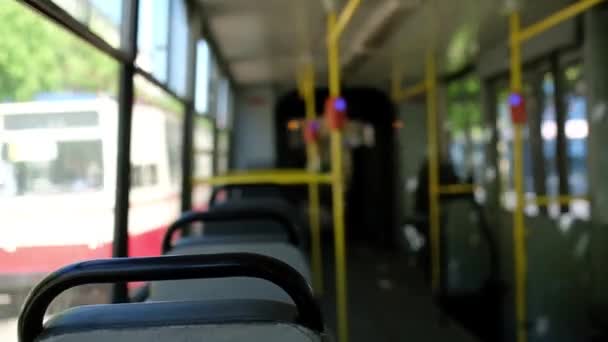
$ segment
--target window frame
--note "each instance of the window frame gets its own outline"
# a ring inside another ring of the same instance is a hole
[[[128,217],[131,176],[130,165],[130,152],[134,91],[134,77],[139,75],[182,104],[185,109],[183,124],[182,165],[182,210],[189,210],[192,185],[192,142],[193,118],[195,114],[194,101],[195,82],[193,77],[196,57],[195,45],[198,40],[209,35],[208,25],[198,15],[199,8],[194,1],[185,0],[188,34],[187,40],[185,93],[181,95],[171,88],[168,76],[166,81],[161,81],[148,71],[144,70],[135,63],[137,52],[137,36],[139,24],[139,0],[124,0],[120,25],[120,47],[114,47],[93,31],[84,23],[73,17],[65,10],[52,1],[42,0],[22,0],[21,2],[28,7],[114,60],[119,64],[118,111],[117,156],[114,235],[112,253],[114,257],[128,256]],[[213,39],[207,38],[210,54],[214,55],[216,66],[232,82],[233,78],[220,54],[217,45]],[[127,300],[127,289],[125,284],[120,284],[114,287],[113,302],[121,302]],[[172,46],[171,24],[168,26],[169,46]]]

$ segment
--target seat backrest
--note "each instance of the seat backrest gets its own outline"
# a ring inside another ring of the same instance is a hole
[[[199,279],[164,281],[151,282],[148,301],[164,301],[229,299],[270,300],[293,304],[292,299],[280,288],[276,285],[261,279],[239,277],[235,278],[211,279]],[[170,253],[174,255],[203,254],[230,253],[251,253],[268,256],[284,262],[298,272],[309,282],[311,278],[309,267],[305,258],[299,249],[289,244],[277,242],[270,242],[266,243],[241,243],[219,244],[195,244],[175,247]]]
[[[227,201],[243,199],[273,198],[280,198],[283,196],[280,185],[274,184],[235,184],[233,185],[225,185],[214,187],[214,188],[209,201],[210,205],[213,206],[221,203],[219,194],[225,193]]]
[[[278,235],[278,240],[287,235],[289,242],[298,246],[301,242],[301,230],[289,214],[268,205],[256,205],[251,203],[213,209],[205,212],[193,211],[183,213],[180,218],[171,224],[166,231],[161,248],[163,254],[169,251],[173,248],[173,241],[178,232],[189,227],[194,223],[203,223],[207,225],[211,223],[226,224],[234,230],[239,231],[252,232],[256,229],[262,234],[271,234],[272,231],[264,231],[264,222],[272,221],[273,227],[283,232],[286,235]],[[252,225],[248,222],[256,222],[257,225]],[[252,235],[252,233],[242,235]]]
[[[289,218],[297,228],[298,238],[301,242],[307,239],[306,226],[300,216],[299,212],[285,200],[278,198],[261,198],[232,200],[218,204],[213,205],[208,209],[211,211],[231,211],[254,208],[275,211],[284,216]],[[236,220],[227,222],[210,222],[205,224],[204,235],[221,235],[238,234],[242,235],[261,234],[270,234],[275,235],[279,238],[289,238],[287,231],[288,227],[285,227],[279,222],[271,220]]]
[[[275,259],[260,255],[244,253],[227,253],[206,255],[181,255],[146,258],[117,258],[84,262],[68,266],[49,275],[34,288],[26,300],[18,321],[19,342],[61,342],[84,341],[90,342],[179,341],[249,341],[253,340],[276,341],[321,341],[324,328],[320,311],[308,283],[298,272],[288,265]],[[295,305],[266,301],[212,301],[196,302],[190,301],[87,306],[71,309],[43,324],[46,311],[53,300],[64,291],[77,286],[96,283],[132,282],[232,277],[249,277],[263,279],[277,285],[289,295]]]

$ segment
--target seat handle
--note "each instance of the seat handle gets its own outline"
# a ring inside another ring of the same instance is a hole
[[[212,210],[204,212],[198,211],[189,211],[184,213],[174,222],[169,226],[163,238],[162,245],[162,253],[164,254],[173,248],[172,243],[175,233],[183,229],[187,228],[189,224],[197,222],[225,222],[243,220],[266,220],[275,221],[285,228],[288,235],[289,242],[294,245],[298,246],[300,242],[297,227],[293,221],[283,214],[273,209],[256,207],[257,208],[236,208]]]
[[[247,277],[263,279],[273,283],[280,287],[289,295],[296,305],[298,313],[296,323],[318,332],[323,332],[324,327],[320,310],[313,296],[310,286],[300,273],[285,263],[270,257],[249,253],[226,253],[222,254],[166,256],[139,258],[118,258],[87,261],[67,266],[45,277],[30,293],[25,302],[18,321],[19,342],[34,342],[35,338],[43,331],[43,319],[48,307],[55,298],[65,290],[78,286],[88,284],[131,282],[238,277]]]

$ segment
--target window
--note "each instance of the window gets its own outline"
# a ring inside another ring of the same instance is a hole
[[[587,195],[588,191],[587,166],[587,142],[589,130],[587,118],[587,101],[585,91],[586,87],[583,75],[581,64],[577,64],[564,69],[565,89],[565,100],[567,112],[566,114],[565,133],[567,141],[568,171],[568,178],[571,195],[582,196]]]
[[[132,172],[129,217],[129,250],[131,256],[146,256],[159,254],[159,248],[167,225],[178,217],[180,212],[181,160],[181,152],[183,117],[183,106],[162,90],[138,75],[135,79],[135,99],[133,113],[131,148],[131,162]]]
[[[111,256],[113,231],[116,157],[117,113],[116,91],[118,80],[118,64],[91,47],[16,1],[4,1],[0,7],[0,52],[0,156],[0,224],[2,231],[0,244],[0,316],[13,322],[27,293],[33,285],[49,272],[67,264],[88,259]],[[76,288],[60,295],[51,312],[78,304],[109,302],[109,286],[90,286]],[[1,324],[0,332],[3,341],[17,341],[16,332],[11,329],[11,324]],[[90,2],[90,26],[97,27],[94,21],[99,19],[94,2]],[[104,1],[109,8],[117,1]],[[68,2],[57,2],[66,6]]]
[[[541,110],[541,127],[540,134],[542,138],[543,148],[543,157],[544,165],[546,194],[550,196],[557,196],[559,193],[559,174],[556,160],[557,156],[557,133],[558,131],[555,104],[555,80],[552,73],[547,72],[543,76],[541,86],[542,89],[540,102]]]
[[[222,82],[222,76],[221,71],[217,62],[213,55],[210,52],[209,67],[209,78],[208,99],[207,97],[208,105],[208,111],[209,115],[217,119],[218,115],[219,106],[220,100],[220,90]]]
[[[499,182],[502,196],[501,201],[504,207],[511,210],[515,208],[516,200],[514,189],[514,171],[513,167],[514,163],[513,158],[514,126],[512,122],[510,108],[508,103],[508,99],[510,92],[507,87],[505,82],[498,85],[497,108],[497,131],[498,135],[497,144],[499,176],[500,176]],[[533,165],[533,160],[530,148],[529,137],[530,134],[528,124],[523,127],[522,137],[523,141],[524,185],[524,191],[529,198],[534,192]],[[529,99],[532,90],[529,84],[524,84],[524,95]],[[534,207],[526,207],[526,210],[535,210]]]
[[[564,68],[564,91],[566,111],[565,132],[567,149],[568,181],[570,194],[574,196],[587,196],[589,191],[588,176],[588,163],[587,165],[588,152],[587,148],[589,129],[586,92],[586,85],[581,64],[575,64]],[[575,216],[582,219],[589,219],[590,215],[590,204],[588,200],[578,199],[570,202],[570,212]]]
[[[196,111],[200,114],[208,114],[209,104],[209,83],[210,57],[210,52],[209,47],[206,41],[200,40],[197,44],[196,76],[195,106]]]
[[[217,166],[217,173],[222,174],[228,172],[229,168],[229,163],[230,141],[230,132],[226,130],[218,132],[217,161],[218,165]]]
[[[180,96],[185,96],[186,89],[187,60],[189,31],[186,2],[182,0],[147,0],[139,2],[138,52],[136,61],[137,65],[154,76],[157,80],[168,85],[168,87]]]
[[[222,78],[219,83],[219,87],[217,95],[217,122],[218,128],[223,129],[228,129],[231,125],[233,105],[232,101],[233,101],[231,89],[229,80],[225,78]]]
[[[461,180],[467,182],[470,180],[480,183],[483,176],[483,165],[484,145],[486,141],[485,136],[481,112],[480,97],[480,81],[474,74],[449,83],[447,90],[448,112],[445,129],[449,132],[449,154],[454,170]]]
[[[169,29],[170,25],[169,18],[170,0],[147,0],[139,2],[138,52],[136,63],[143,69],[149,72],[153,75],[160,81],[164,83],[168,81],[167,77],[168,73],[168,68]]]
[[[178,94],[182,96],[186,95],[186,81],[187,65],[188,43],[189,36],[187,10],[184,0],[173,0],[169,2],[171,19],[170,24],[169,59],[169,77],[168,84],[170,88]]]
[[[209,177],[213,175],[213,162],[214,140],[214,129],[213,124],[209,119],[199,116],[195,117],[194,136],[194,168],[193,177],[197,179]],[[211,187],[207,185],[195,185],[193,189],[192,203],[193,209],[204,209],[207,204],[210,194]]]
[[[88,27],[88,28],[114,47],[120,47],[120,43],[121,22],[122,16],[123,0],[51,0],[57,5],[63,9],[73,17]]]

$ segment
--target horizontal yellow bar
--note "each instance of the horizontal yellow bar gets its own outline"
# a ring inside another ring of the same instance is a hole
[[[404,89],[402,89],[396,92],[394,97],[395,97],[394,101],[396,102],[400,102],[416,96],[421,95],[425,93],[427,89],[427,82],[420,82],[420,83]]]
[[[248,175],[269,174],[276,174],[287,175],[294,174],[311,173],[305,169],[251,169],[249,170],[243,170],[231,171],[220,176],[239,176]]]
[[[440,186],[439,190],[440,194],[468,194],[473,193],[475,189],[475,185],[471,184],[454,184],[450,185],[446,185]]]
[[[361,0],[350,0],[340,14],[338,18],[336,23],[333,28],[328,34],[327,40],[329,45],[330,44],[337,42],[346,27],[354,15],[357,9],[361,2]]]
[[[566,205],[576,200],[589,200],[588,196],[561,196],[557,197],[547,196],[537,196],[532,202],[539,206],[546,206],[552,204],[561,204]]]
[[[586,11],[596,5],[605,1],[606,0],[581,0],[555,13],[540,21],[521,30],[517,35],[519,43],[522,43],[548,30],[553,27],[578,15]]]
[[[330,174],[317,174],[306,172],[288,173],[280,172],[272,173],[233,174],[206,178],[199,178],[193,180],[194,185],[216,185],[239,184],[270,184],[293,185],[300,184],[323,183],[331,184],[332,178]]]

